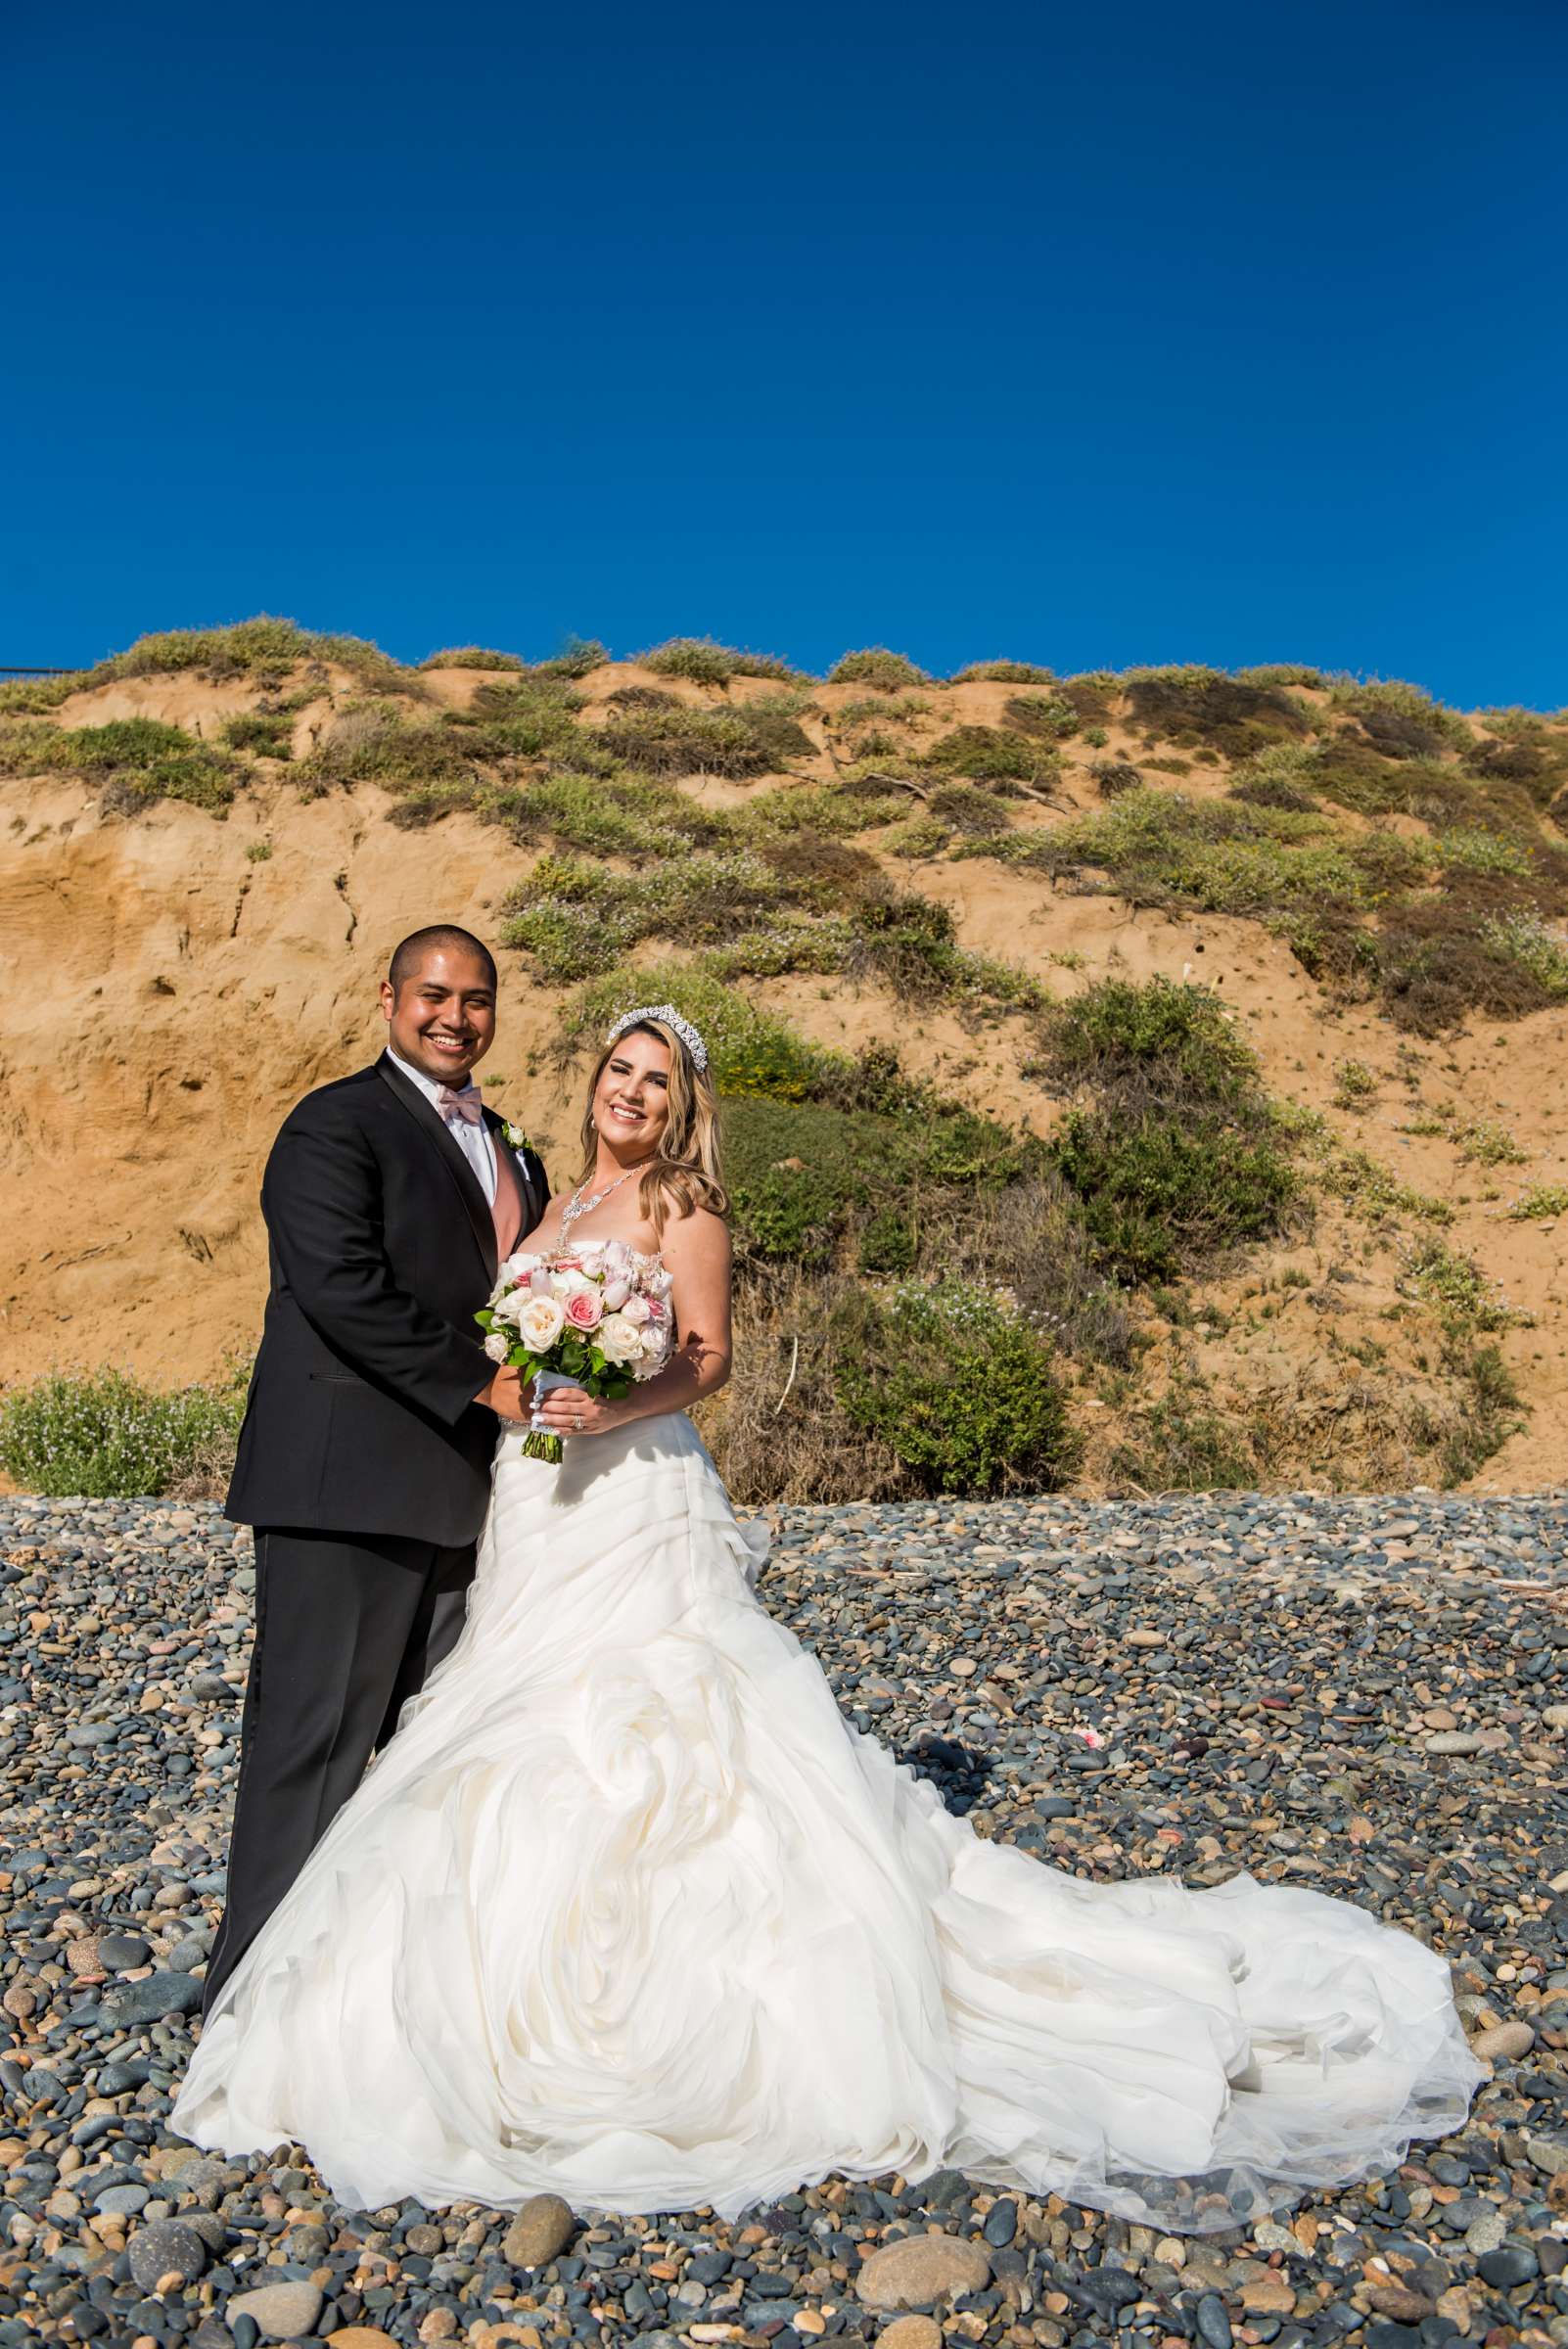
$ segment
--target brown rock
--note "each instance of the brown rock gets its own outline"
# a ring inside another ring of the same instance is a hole
[[[1367,2285],[1366,2296],[1370,2305],[1378,2314],[1401,2323],[1416,2325],[1437,2312],[1437,2303],[1433,2298],[1406,2284],[1399,2282],[1374,2282]]]
[[[524,2201],[512,2222],[502,2242],[502,2258],[511,2266],[530,2268],[548,2264],[559,2255],[571,2238],[576,2222],[569,2205],[558,2195],[540,2194]]]
[[[1532,2026],[1520,2018],[1498,2023],[1475,2034],[1470,2041],[1471,2050],[1478,2056],[1493,2062],[1517,2060],[1528,2054],[1534,2047],[1536,2034]]]
[[[853,2282],[856,2293],[865,2306],[881,2310],[927,2309],[945,2295],[956,2296],[984,2288],[991,2277],[991,2259],[981,2244],[968,2239],[944,2234],[913,2236],[880,2248],[865,2261]]]
[[[921,2314],[911,2314],[898,2318],[877,2335],[876,2349],[943,2349],[943,2337],[940,2326],[931,2318]]]
[[[1251,2314],[1289,2316],[1294,2313],[1297,2294],[1282,2271],[1269,2270],[1246,2280],[1240,2285],[1240,2297],[1244,2310]]]
[[[366,2326],[348,2326],[337,2328],[326,2337],[330,2349],[395,2349],[391,2336],[379,2328]]]

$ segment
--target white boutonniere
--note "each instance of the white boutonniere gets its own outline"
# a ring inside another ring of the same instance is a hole
[[[516,1151],[524,1151],[530,1147],[525,1129],[510,1121],[503,1121],[506,1137],[510,1146]]]

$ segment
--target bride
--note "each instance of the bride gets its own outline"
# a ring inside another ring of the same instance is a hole
[[[1188,2233],[1235,2225],[1320,2188],[1397,2166],[1413,2136],[1447,2134],[1462,2121],[1476,2080],[1440,1958],[1348,1903],[1240,1875],[1209,1891],[1159,1878],[1091,1885],[976,1833],[884,1747],[843,1721],[819,1666],[754,1594],[767,1534],[737,1519],[686,1408],[728,1375],[730,1253],[708,1056],[698,1033],[666,1004],[620,1020],[595,1071],[583,1127],[584,1179],[528,1237],[535,1253],[593,1237],[660,1256],[670,1276],[679,1347],[666,1370],[617,1403],[558,1388],[540,1414],[566,1441],[560,1466],[524,1456],[520,1429],[502,1436],[466,1626],[216,1998],[171,2117],[177,2132],[222,2153],[302,2142],[340,2202],[511,2205],[546,2189],[580,2207],[630,2214],[711,2207],[724,2218],[832,2173],[919,2179],[941,2167]]]

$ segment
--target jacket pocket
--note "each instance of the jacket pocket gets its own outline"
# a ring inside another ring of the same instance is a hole
[[[313,1370],[307,1374],[310,1381],[356,1386],[362,1386],[366,1383],[357,1374],[345,1370]]]

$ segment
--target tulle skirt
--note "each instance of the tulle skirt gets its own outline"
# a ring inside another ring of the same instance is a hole
[[[1201,1891],[1162,1877],[1090,1885],[974,1831],[879,1742],[845,1723],[817,1662],[755,1596],[766,1531],[736,1522],[707,1451],[683,1413],[572,1442],[559,1468],[523,1458],[516,1435],[503,1438],[466,1627],[216,2000],[171,2117],[177,2132],[223,2153],[302,2142],[341,2202],[510,2205],[548,2189],[581,2209],[646,2214],[707,2205],[725,2218],[834,2172],[861,2178],[953,2167],[992,2185],[1061,2195],[1180,2233],[1238,2225],[1316,2188],[1395,2167],[1411,2140],[1458,2127],[1482,2070],[1466,2049],[1442,1959],[1349,1903],[1241,1876]]]

